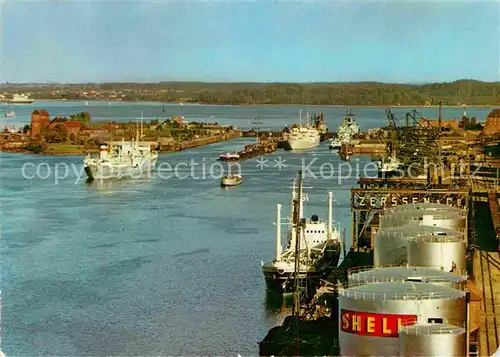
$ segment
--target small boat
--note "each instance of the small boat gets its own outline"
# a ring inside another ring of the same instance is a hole
[[[85,106],[88,106],[89,104],[89,102],[87,101],[85,101]]]
[[[14,117],[16,115],[15,111],[11,110],[6,112],[5,113],[5,117],[10,118],[10,117]]]
[[[243,179],[241,175],[238,175],[234,174],[232,175],[224,175],[221,179],[221,187],[225,187],[234,186],[240,185],[243,181]]]
[[[227,153],[219,155],[219,160],[223,161],[227,161],[238,160],[240,156],[238,155],[240,154],[236,153],[232,152],[234,153]]]

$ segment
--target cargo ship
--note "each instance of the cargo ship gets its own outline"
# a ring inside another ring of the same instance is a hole
[[[1,102],[4,102],[12,104],[29,104],[34,102],[34,99],[29,98],[27,95],[23,94],[13,94],[13,95],[12,99],[0,99]]]
[[[285,294],[292,293],[295,276],[297,276],[302,286],[310,287],[315,285],[329,270],[328,269],[337,266],[341,250],[339,230],[333,223],[332,210],[332,191],[328,195],[328,222],[321,221],[317,215],[313,214],[309,220],[303,219],[303,196],[301,178],[299,178],[299,184],[297,189],[294,180],[292,184],[292,202],[299,201],[297,207],[293,204],[292,222],[289,228],[285,250],[282,251],[281,234],[281,205],[277,204],[276,223],[276,259],[261,262],[261,267],[265,280],[267,289]]]

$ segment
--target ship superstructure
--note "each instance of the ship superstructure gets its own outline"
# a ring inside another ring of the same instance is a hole
[[[359,134],[360,130],[359,125],[355,122],[354,115],[350,112],[346,112],[346,114],[343,121],[338,128],[337,133],[337,137],[331,140],[329,145],[330,149],[340,149],[343,144],[348,144],[352,140],[355,135]]]

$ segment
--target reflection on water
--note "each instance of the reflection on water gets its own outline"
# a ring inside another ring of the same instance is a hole
[[[284,312],[290,309],[293,303],[293,294],[282,294],[274,291],[266,290],[265,303],[265,308],[270,312]]]
[[[95,180],[87,179],[85,182],[87,188],[91,190],[95,190],[104,193],[110,193],[125,190],[129,191],[133,185],[138,185],[150,182],[152,178],[146,177],[135,179],[126,178],[124,179],[109,179],[101,180],[99,179]]]

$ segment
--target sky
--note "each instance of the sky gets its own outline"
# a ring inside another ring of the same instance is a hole
[[[326,82],[371,81],[406,83],[453,81],[459,79],[473,79],[500,82],[500,0],[486,2],[482,1],[313,1],[189,1],[65,0],[0,0],[0,57],[1,61],[0,82],[55,82],[70,83],[128,81],[147,82],[172,81],[239,82]]]

